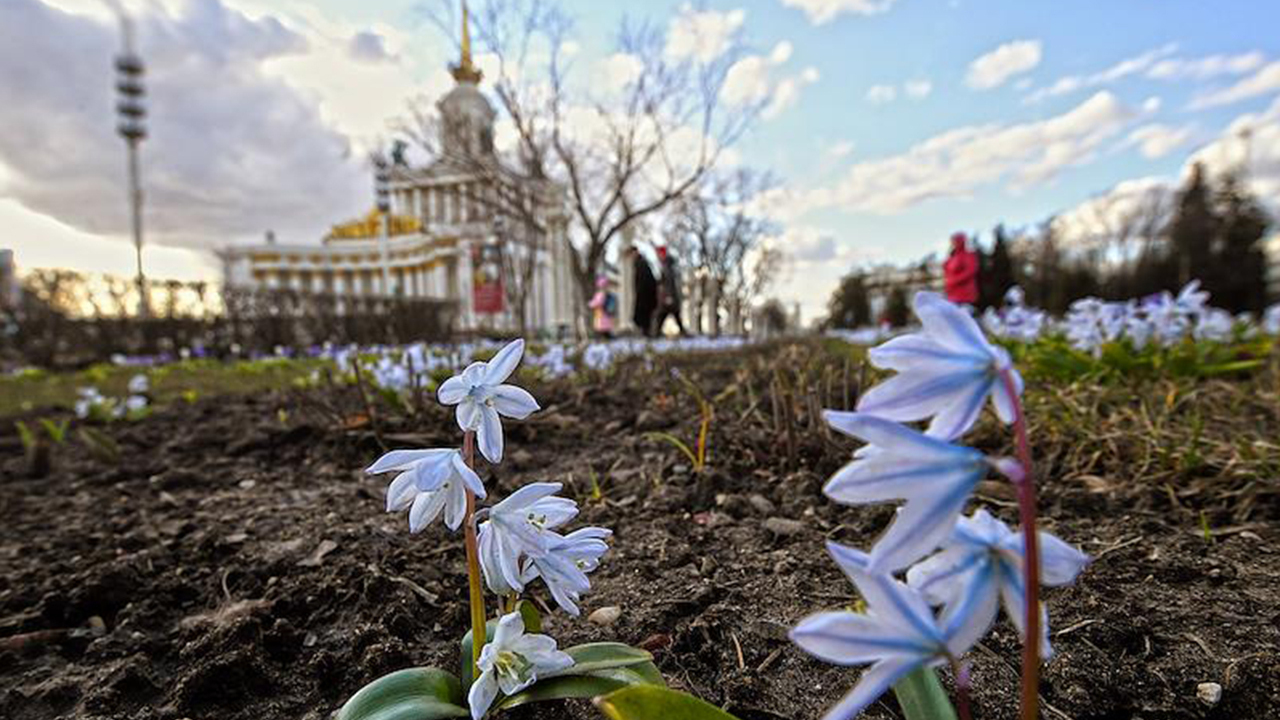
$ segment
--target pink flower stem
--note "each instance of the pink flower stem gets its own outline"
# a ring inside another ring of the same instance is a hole
[[[957,703],[956,703],[959,720],[971,720],[970,697],[970,670],[967,664],[953,658],[951,662],[955,680]]]
[[[1037,720],[1040,660],[1040,616],[1039,597],[1040,581],[1038,541],[1036,522],[1036,500],[1032,460],[1024,413],[1012,373],[1007,370],[1001,373],[1005,388],[1012,401],[1014,412],[1013,428],[1017,445],[1017,457],[1023,472],[1023,478],[1016,484],[1019,510],[1024,543],[1025,569],[1025,639],[1023,653],[1021,688],[1021,720]]]
[[[466,507],[464,522],[465,545],[468,571],[470,615],[472,630],[472,671],[471,676],[473,680],[478,677],[478,664],[482,648],[487,639],[485,610],[480,570],[476,526],[474,518],[476,501],[473,491],[465,489]],[[473,469],[475,464],[475,431],[465,431],[463,452],[466,465]]]

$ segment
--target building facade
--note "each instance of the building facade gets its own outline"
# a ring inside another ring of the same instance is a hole
[[[502,163],[494,148],[495,110],[478,86],[483,76],[472,63],[464,9],[462,57],[451,69],[456,85],[437,103],[440,119],[437,156],[425,166],[413,167],[394,152],[387,183],[391,201],[387,214],[374,210],[364,218],[334,226],[319,244],[264,243],[221,250],[226,285],[233,287],[263,287],[342,295],[426,297],[449,300],[457,304],[457,329],[465,331],[562,333],[574,325],[576,298],[567,233],[568,220],[563,189],[545,180],[528,177]]]

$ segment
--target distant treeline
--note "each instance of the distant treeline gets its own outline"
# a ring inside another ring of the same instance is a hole
[[[1099,207],[1086,242],[1063,243],[1060,224],[1051,218],[1012,242],[1003,226],[995,227],[989,247],[976,247],[980,260],[978,309],[1001,304],[1006,291],[1016,284],[1024,290],[1027,303],[1060,315],[1077,299],[1090,296],[1113,300],[1139,298],[1162,291],[1175,291],[1194,278],[1200,280],[1215,306],[1236,312],[1261,312],[1272,299],[1268,294],[1267,259],[1263,244],[1271,219],[1235,173],[1224,174],[1215,184],[1198,164],[1176,194],[1154,192],[1138,199],[1129,198],[1125,208]],[[877,288],[874,274],[859,269],[845,276],[828,303],[830,327],[859,327],[883,320],[902,325],[908,320],[908,288],[934,283],[928,262],[900,275],[906,279],[886,289]],[[887,293],[881,317],[873,318],[871,297],[878,289]]]

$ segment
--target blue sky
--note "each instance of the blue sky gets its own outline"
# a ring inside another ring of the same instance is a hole
[[[786,230],[776,241],[794,257],[774,293],[817,315],[840,274],[859,264],[909,261],[942,248],[953,229],[988,232],[997,221],[1018,226],[1065,214],[1127,182],[1175,183],[1192,156],[1226,167],[1239,160],[1239,127],[1252,128],[1254,188],[1274,204],[1280,185],[1280,43],[1280,3],[1238,0],[1048,1],[1008,0],[717,0],[705,3],[565,1],[576,20],[577,64],[589,68],[607,57],[619,20],[627,13],[674,32],[698,18],[699,43],[730,36],[743,42],[769,92],[791,94],[735,147],[737,162],[774,171],[785,184],[770,205]],[[142,46],[175,58],[188,51],[222,76],[230,116],[265,117],[259,134],[249,122],[211,137],[193,112],[179,120],[164,111],[166,96],[154,95],[157,140],[147,148],[144,170],[154,182],[218,187],[197,202],[178,188],[157,187],[156,244],[178,248],[149,250],[160,275],[213,274],[208,250],[222,244],[253,241],[269,226],[296,241],[317,241],[323,228],[367,204],[367,181],[354,158],[415,92],[438,93],[449,84],[442,66],[453,53],[413,0],[355,3],[339,0],[158,0],[124,3],[140,17]],[[28,265],[57,264],[126,272],[129,264],[115,173],[121,151],[102,136],[89,152],[115,153],[77,171],[104,174],[101,184],[77,183],[62,193],[49,167],[24,156],[23,147],[0,141],[0,224]],[[108,51],[115,31],[104,2],[88,0],[8,0],[0,11],[0,37],[14,57],[55,53],[81,59]],[[53,98],[27,106],[44,114],[48,133],[67,126],[86,103]],[[278,152],[283,137],[298,143],[297,160],[276,159],[250,178],[259,163],[232,159]],[[358,33],[374,33],[385,55],[353,61],[349,42]],[[80,78],[93,102],[109,102],[109,76]],[[0,79],[0,99],[28,98],[33,83]],[[173,71],[155,82],[175,93],[202,80]],[[36,119],[5,114],[0,131],[16,137]],[[31,37],[64,26],[75,31],[56,48]],[[347,143],[351,158],[301,149]],[[207,154],[178,157],[193,150],[180,137],[208,139]],[[201,175],[213,157],[223,172],[212,179]],[[289,178],[305,177],[305,187],[285,187]],[[283,107],[292,118],[275,127]],[[243,191],[228,188],[240,176]]]

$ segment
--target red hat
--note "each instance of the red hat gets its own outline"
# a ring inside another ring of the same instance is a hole
[[[656,247],[656,251],[659,259],[665,259],[667,255],[667,250],[666,246],[661,245]]]

